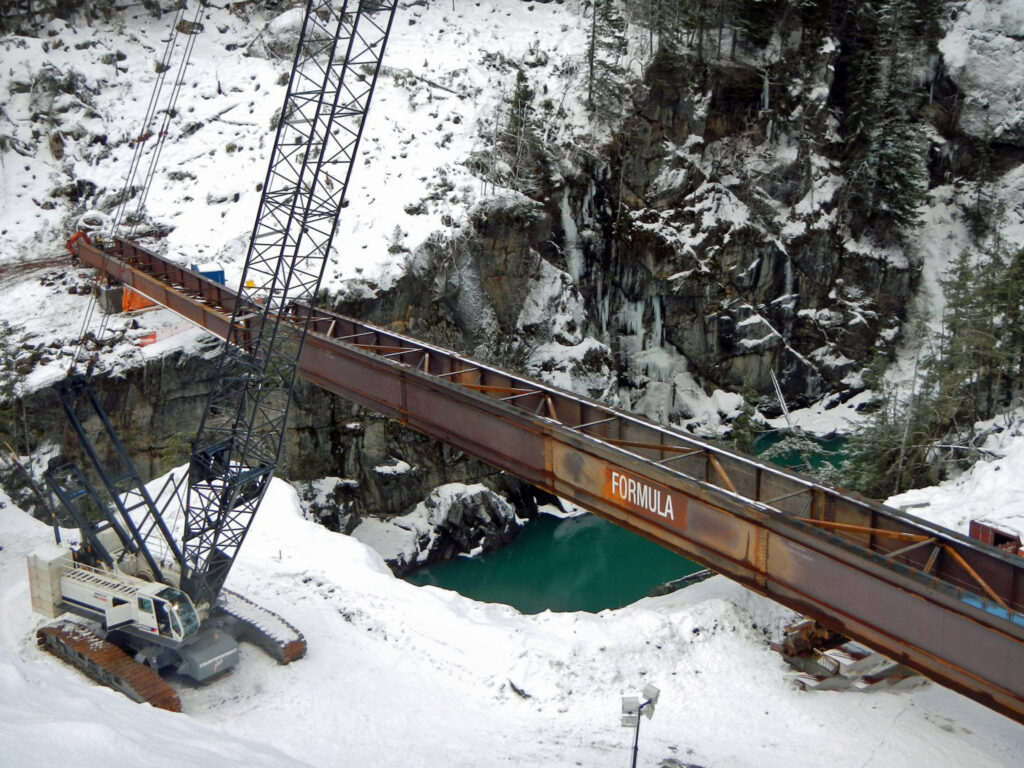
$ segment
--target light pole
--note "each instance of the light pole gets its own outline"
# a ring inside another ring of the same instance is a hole
[[[622,718],[621,723],[623,727],[633,727],[635,731],[631,768],[636,768],[637,763],[640,719],[641,713],[651,719],[660,693],[659,688],[647,683],[643,688],[641,697],[632,696],[628,697],[622,697]]]

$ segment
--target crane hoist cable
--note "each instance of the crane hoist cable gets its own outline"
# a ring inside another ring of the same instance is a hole
[[[92,293],[89,300],[88,305],[84,314],[76,345],[71,360],[70,371],[74,371],[77,366],[92,319],[93,314],[98,302],[96,295]],[[100,335],[105,330],[106,322],[106,316],[101,320]]]
[[[119,203],[112,220],[109,236],[113,237],[122,226],[132,195],[133,188],[148,146],[152,147],[149,166],[142,180],[138,203],[133,219],[139,219],[155,173],[156,165],[164,142],[171,117],[175,112],[175,107],[186,68],[194,46],[195,35],[203,7],[201,0],[197,0],[193,19],[186,34],[188,39],[177,70],[175,82],[163,110],[163,118],[159,127],[155,126],[168,73],[172,68],[181,30],[186,28],[184,21],[186,4],[182,3],[176,11],[162,56],[156,67],[157,75],[138,135],[131,142],[134,146],[134,151]],[[149,140],[155,138],[155,144],[148,144]]]
[[[193,18],[186,34],[186,41],[167,105],[163,111],[163,118],[156,134],[156,144],[150,157],[150,161],[132,220],[128,236],[133,238],[141,221],[146,202],[170,126],[170,122],[176,114],[176,105],[182,89],[186,72],[195,44],[204,5],[201,0],[196,2],[196,8]],[[175,38],[181,25],[179,21],[175,26]]]
[[[112,240],[124,223],[124,218],[131,198],[134,184],[145,154],[148,139],[156,137],[150,153],[150,161],[142,182],[137,204],[127,236],[134,236],[145,206],[172,118],[176,113],[176,104],[182,88],[185,74],[194,48],[204,4],[201,0],[196,0],[193,18],[189,24],[185,23],[186,3],[181,3],[176,11],[162,56],[157,66],[157,75],[138,136],[133,140],[134,152],[118,206],[107,228],[106,236]],[[167,81],[166,74],[171,71],[179,36],[184,28],[187,38],[159,127],[154,130],[162,95]],[[98,298],[93,293],[85,314],[70,368],[76,368],[93,317]],[[103,313],[96,338],[100,338],[105,333],[109,316]]]
[[[170,70],[170,63],[177,40],[178,28],[184,12],[184,3],[177,10],[163,54],[156,68],[157,75],[138,136],[129,143],[134,144],[134,152],[118,206],[111,221],[111,228],[108,234],[112,237],[117,232],[127,208],[136,174],[144,153],[145,145],[149,128],[154,119],[167,72]]]

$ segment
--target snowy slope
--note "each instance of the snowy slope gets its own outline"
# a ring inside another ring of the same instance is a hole
[[[452,235],[485,190],[465,162],[488,144],[483,137],[504,114],[516,67],[528,67],[532,83],[567,112],[546,137],[553,143],[573,144],[585,121],[577,103],[586,38],[579,3],[524,4],[518,0],[489,0],[485,2],[409,4],[399,8],[386,55],[323,286],[333,289],[349,284],[366,293],[388,285],[431,232]],[[0,37],[0,145],[9,148],[0,154],[0,320],[9,324],[11,345],[60,345],[79,338],[89,303],[84,297],[66,295],[69,286],[86,280],[70,267],[63,245],[84,209],[108,209],[123,188],[156,76],[154,69],[166,44],[171,13],[157,20],[140,5],[131,5],[112,26],[86,27],[55,20],[40,38]],[[266,42],[287,39],[291,11],[277,16],[211,5],[206,9],[166,144],[156,166],[142,230],[160,228],[166,235],[141,241],[185,265],[223,266],[229,285],[237,285],[274,137],[271,120],[282,103],[291,57],[268,53]],[[164,311],[137,317],[123,344],[103,356],[100,369],[138,363],[137,338],[174,327],[177,321]],[[44,385],[63,374],[67,359],[22,384],[28,388]],[[132,321],[114,317],[111,327],[119,331]],[[140,166],[149,167],[149,148]]]
[[[936,487],[911,490],[889,499],[888,504],[905,509],[910,513],[936,522],[966,535],[972,519],[991,523],[1003,530],[1020,535],[1024,539],[1024,422],[1018,421],[1005,430],[993,435],[985,442],[983,449],[1000,460],[980,462],[969,472],[942,483]]]
[[[393,577],[377,554],[350,537],[337,535],[301,517],[293,489],[276,480],[227,585],[285,616],[306,633],[310,651],[305,659],[282,668],[248,645],[238,670],[207,688],[179,686],[185,714],[171,714],[132,704],[82,678],[33,646],[33,630],[44,621],[30,612],[23,556],[51,538],[48,530],[7,503],[0,513],[0,749],[0,766],[67,764],[104,767],[127,756],[149,765],[331,765],[478,766],[482,765],[623,766],[629,759],[632,732],[619,726],[619,699],[652,682],[663,692],[655,716],[642,724],[640,765],[660,765],[669,758],[709,768],[833,765],[914,766],[1014,766],[1024,748],[1024,727],[935,685],[903,693],[802,693],[795,688],[793,674],[767,646],[791,613],[720,578],[613,612],[522,615],[507,606],[481,604],[432,587],[417,588]],[[998,466],[1001,479],[1019,473],[1024,439],[1016,438],[1004,459],[979,467],[977,482],[967,481],[971,503],[994,510],[1009,491],[985,479]]]
[[[508,607],[479,604],[433,588],[416,588],[393,578],[376,554],[350,537],[338,536],[302,518],[290,487],[276,481],[228,585],[283,615],[307,634],[310,655],[290,667],[279,667],[248,646],[239,670],[211,687],[181,689],[185,715],[139,707],[77,675],[34,647],[34,629],[44,621],[30,612],[23,556],[51,535],[4,499],[0,514],[0,765],[292,766],[395,764],[406,766],[622,766],[628,763],[632,732],[619,727],[619,699],[650,681],[663,691],[655,718],[642,724],[640,765],[763,766],[1014,766],[1024,752],[1024,728],[936,685],[900,694],[800,693],[782,660],[766,647],[792,614],[718,578],[678,593],[602,614],[519,614]],[[496,55],[535,63],[558,101],[586,42],[576,3],[454,2],[402,8],[363,148],[368,165],[357,168],[331,284],[355,274],[385,281],[403,256],[387,252],[395,238],[411,249],[449,215],[458,220],[480,195],[479,183],[458,163],[476,146],[480,124],[492,118],[509,70],[495,65]],[[221,263],[236,277],[269,152],[270,117],[280,102],[285,61],[245,57],[227,45],[252,39],[265,22],[212,8],[181,108],[184,118],[203,127],[169,146],[149,206],[154,221],[174,228],[161,245],[186,262]],[[126,13],[117,32],[55,27],[46,51],[39,40],[3,43],[0,93],[39,70],[44,61],[82,72],[97,91],[90,110],[68,101],[65,134],[65,159],[7,153],[0,174],[0,264],[54,259],[66,234],[66,207],[46,208],[51,190],[76,174],[110,193],[121,185],[135,119],[142,112],[164,30],[139,8]],[[1002,446],[1007,458],[983,465],[955,485],[897,502],[932,505],[916,510],[962,530],[967,509],[1021,516],[1018,483],[1024,451],[1019,440]],[[34,271],[27,285],[4,278],[0,315],[35,340],[77,334],[85,304],[60,282],[43,286]],[[32,94],[17,94],[5,103],[1,133],[29,140]],[[176,324],[166,312],[144,315],[129,337]],[[162,349],[126,344],[114,351],[129,361]],[[38,369],[36,385],[64,373],[62,364]],[[101,55],[119,50],[125,55],[117,71]],[[167,174],[185,168],[196,178],[174,183]],[[948,229],[936,207],[935,237]],[[195,342],[191,331],[164,344]],[[108,135],[109,153],[90,140]],[[545,64],[530,53],[540,48],[550,55]],[[406,213],[426,198],[425,213]],[[571,113],[560,142],[572,136]]]
[[[399,8],[379,81],[335,245],[338,251],[327,284],[355,275],[384,280],[400,266],[397,245],[412,249],[447,221],[460,220],[479,195],[480,183],[463,164],[472,150],[482,146],[481,132],[493,121],[514,80],[512,65],[530,66],[531,80],[565,102],[586,42],[577,4],[525,4],[516,0],[413,4]],[[0,131],[32,149],[31,157],[5,153],[17,161],[2,170],[0,264],[50,252],[70,234],[67,201],[52,191],[77,179],[97,187],[80,202],[92,207],[120,191],[131,163],[130,139],[137,138],[156,75],[153,68],[164,48],[171,14],[156,20],[140,6],[131,6],[113,28],[79,28],[55,20],[44,37],[0,39],[4,67],[0,68]],[[228,283],[236,284],[273,142],[272,118],[281,105],[291,57],[267,53],[266,39],[287,39],[291,11],[276,19],[210,6],[205,13],[186,78],[146,208],[151,222],[171,229],[156,245],[184,263],[220,263],[228,268]],[[31,87],[43,71],[80,79],[80,98],[62,94],[47,102]],[[59,160],[36,135],[60,135],[63,155]],[[549,139],[568,142],[578,117],[570,117]],[[55,120],[52,126],[33,116],[43,107]]]

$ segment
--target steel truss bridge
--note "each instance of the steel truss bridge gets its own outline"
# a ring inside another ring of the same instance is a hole
[[[281,307],[281,318],[310,328],[299,362],[300,377],[468,453],[704,565],[894,659],[1024,724],[1024,560],[913,516],[711,444],[596,402],[346,317],[300,305]],[[239,298],[233,290],[119,239],[106,251],[80,241],[76,255],[84,262],[218,336],[245,346],[248,332],[244,315],[233,314]]]

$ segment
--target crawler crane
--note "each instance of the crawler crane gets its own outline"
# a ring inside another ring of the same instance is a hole
[[[65,619],[38,630],[40,644],[97,679],[139,700],[176,711],[179,698],[156,672],[168,669],[202,682],[224,673],[238,662],[237,639],[252,639],[283,663],[299,657],[306,651],[303,636],[278,616],[223,588],[279,460],[298,361],[311,315],[291,312],[293,303],[311,304],[319,287],[352,170],[397,4],[370,0],[309,0],[228,334],[185,476],[171,479],[152,497],[83,374],[73,374],[59,387],[61,403],[92,471],[70,462],[52,461],[45,478],[82,533],[75,551],[59,549],[29,556],[32,607],[53,619],[68,611],[91,620],[89,626]],[[100,448],[78,418],[84,410],[102,424]],[[184,530],[179,544],[170,521],[176,509],[184,509]]]

